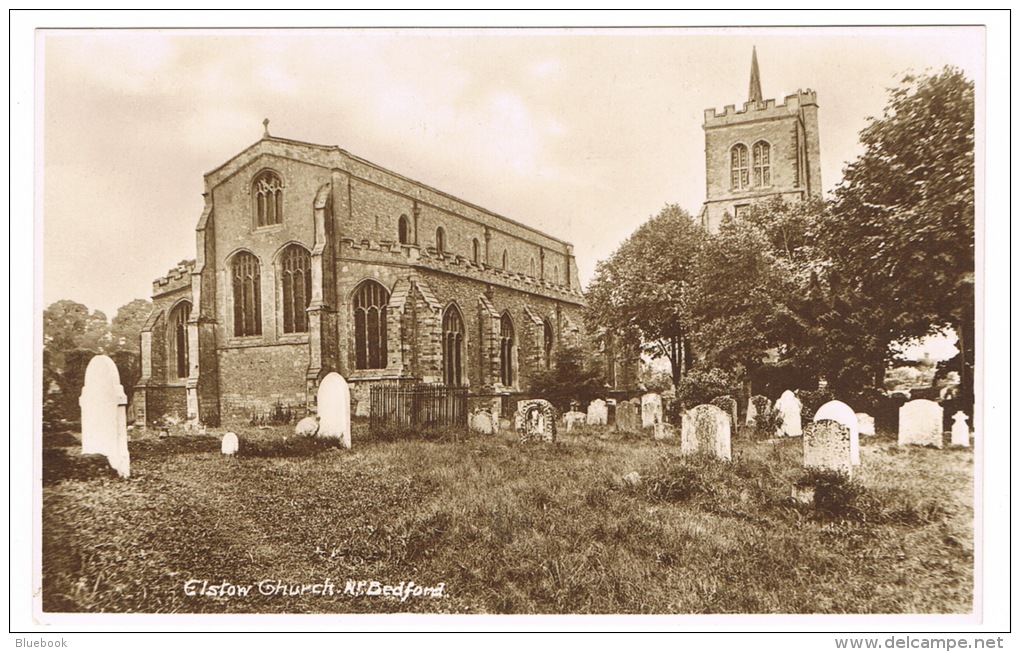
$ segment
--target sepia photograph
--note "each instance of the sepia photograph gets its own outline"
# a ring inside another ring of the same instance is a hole
[[[837,616],[894,616],[930,631],[976,629],[984,620],[982,484],[986,457],[983,232],[987,31],[983,25],[541,27],[344,26],[237,27],[42,26],[34,31],[35,154],[34,453],[20,489],[35,496],[31,615],[41,628],[104,628],[100,616],[171,617],[175,631],[200,626],[196,614],[238,618],[238,629],[262,628],[250,615],[315,616],[298,629],[573,629],[577,624],[539,625],[533,616],[597,616],[590,629],[711,630],[704,617],[782,616],[779,621],[728,621],[763,630],[864,631]]]

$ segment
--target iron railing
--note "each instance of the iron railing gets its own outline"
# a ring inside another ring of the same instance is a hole
[[[412,381],[374,384],[370,389],[370,426],[374,428],[384,426],[428,427],[445,426],[461,426],[466,427],[468,414],[467,407],[467,387],[448,386],[438,383],[427,383]]]

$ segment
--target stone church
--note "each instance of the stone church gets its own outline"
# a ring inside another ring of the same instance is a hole
[[[705,135],[706,169],[706,200],[700,213],[700,224],[713,233],[717,232],[725,214],[739,219],[752,203],[779,197],[789,202],[822,197],[817,98],[813,89],[801,90],[785,97],[783,103],[778,105],[774,99],[763,100],[756,51],[752,50],[751,72],[748,99],[738,111],[733,104],[725,106],[721,115],[713,108],[705,109],[703,128]]]
[[[267,122],[263,138],[205,176],[205,207],[196,227],[197,257],[153,282],[153,310],[141,334],[142,377],[135,392],[136,419],[147,425],[167,414],[211,424],[246,421],[277,406],[313,410],[318,381],[334,370],[351,382],[352,395],[364,414],[371,383],[408,379],[468,387],[470,394],[511,394],[526,390],[532,375],[553,365],[559,346],[581,342],[583,297],[571,244],[386,169],[338,148],[270,136]],[[636,357],[622,372],[608,374],[616,385],[635,383]],[[611,371],[618,362],[614,353],[607,362]]]

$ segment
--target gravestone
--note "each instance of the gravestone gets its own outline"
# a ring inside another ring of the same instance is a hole
[[[725,395],[714,398],[709,403],[721,409],[730,416],[731,422],[731,432],[736,434],[737,430],[738,419],[737,412],[737,403],[730,395]]]
[[[752,426],[757,426],[757,417],[758,413],[754,398],[753,396],[748,398],[748,403],[745,418],[745,425]]]
[[[813,421],[818,422],[824,420],[833,420],[847,427],[850,433],[850,452],[852,465],[860,465],[859,434],[859,426],[856,414],[847,404],[837,400],[833,400],[822,405],[815,414]]]
[[[318,436],[326,438],[341,438],[344,448],[351,449],[351,401],[350,390],[347,382],[342,376],[335,372],[330,372],[320,383],[317,395],[317,407],[319,419],[319,427]]]
[[[517,412],[515,416],[515,424],[522,443],[533,441],[539,441],[551,443],[555,442],[556,434],[556,410],[548,401],[541,399],[533,399],[519,402]]]
[[[745,420],[745,424],[753,426],[757,429],[761,420],[768,418],[775,411],[772,404],[767,397],[760,395],[755,395],[749,398],[747,415]],[[776,436],[775,431],[767,435],[770,436]]]
[[[471,430],[484,434],[494,434],[496,427],[496,421],[490,411],[486,409],[476,409],[470,414],[469,425]]]
[[[130,458],[128,448],[127,421],[127,398],[120,382],[119,373],[113,360],[104,354],[92,358],[87,366],[79,402],[81,410],[82,454],[98,454],[106,457],[110,465],[121,477],[128,478],[130,474]]]
[[[711,405],[699,405],[688,411],[683,420],[681,439],[681,453],[686,454],[702,453],[726,460],[731,458],[730,435],[730,417],[718,407]]]
[[[664,423],[656,423],[653,428],[653,438],[656,440],[670,439],[674,437],[674,427],[672,424]]]
[[[776,402],[775,409],[782,415],[782,424],[776,436],[787,436],[796,437],[802,435],[801,412],[802,407],[800,401],[791,390],[786,390]]]
[[[810,423],[803,434],[803,464],[806,469],[818,469],[841,472],[850,476],[854,465],[851,458],[851,433],[850,428],[840,422],[829,419],[821,419]]]
[[[225,455],[233,455],[237,453],[239,449],[239,441],[237,435],[232,432],[228,432],[223,435],[221,446],[221,453]]]
[[[588,425],[607,425],[608,415],[607,405],[605,401],[601,399],[595,399],[588,406],[586,421]]]
[[[654,424],[663,422],[663,417],[662,400],[660,395],[655,393],[649,393],[641,396],[641,428],[653,428]]]
[[[907,402],[899,409],[899,422],[898,445],[903,446],[908,445],[931,446],[942,448],[942,436],[943,408],[932,400],[918,399]]]
[[[317,434],[319,427],[319,423],[315,417],[308,416],[302,419],[295,425],[295,436],[313,437]]]
[[[573,410],[564,414],[564,423],[566,432],[577,429],[585,425],[587,418],[587,414]]]
[[[640,414],[640,408],[629,401],[624,401],[617,404],[615,425],[617,431],[636,432],[640,432],[642,428],[642,422]]]
[[[970,432],[967,424],[968,416],[960,410],[953,416],[954,422],[951,431],[952,435],[951,442],[953,446],[969,447],[970,443]]]
[[[874,417],[866,413],[860,412],[856,414],[859,427],[859,434],[863,436],[875,436],[876,434]]]

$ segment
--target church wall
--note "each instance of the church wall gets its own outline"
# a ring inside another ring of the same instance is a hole
[[[221,349],[219,356],[220,384],[220,408],[223,422],[241,423],[250,421],[252,414],[267,414],[277,405],[300,410],[306,406],[305,372],[308,364],[307,344],[279,344],[274,346],[263,346]]]

